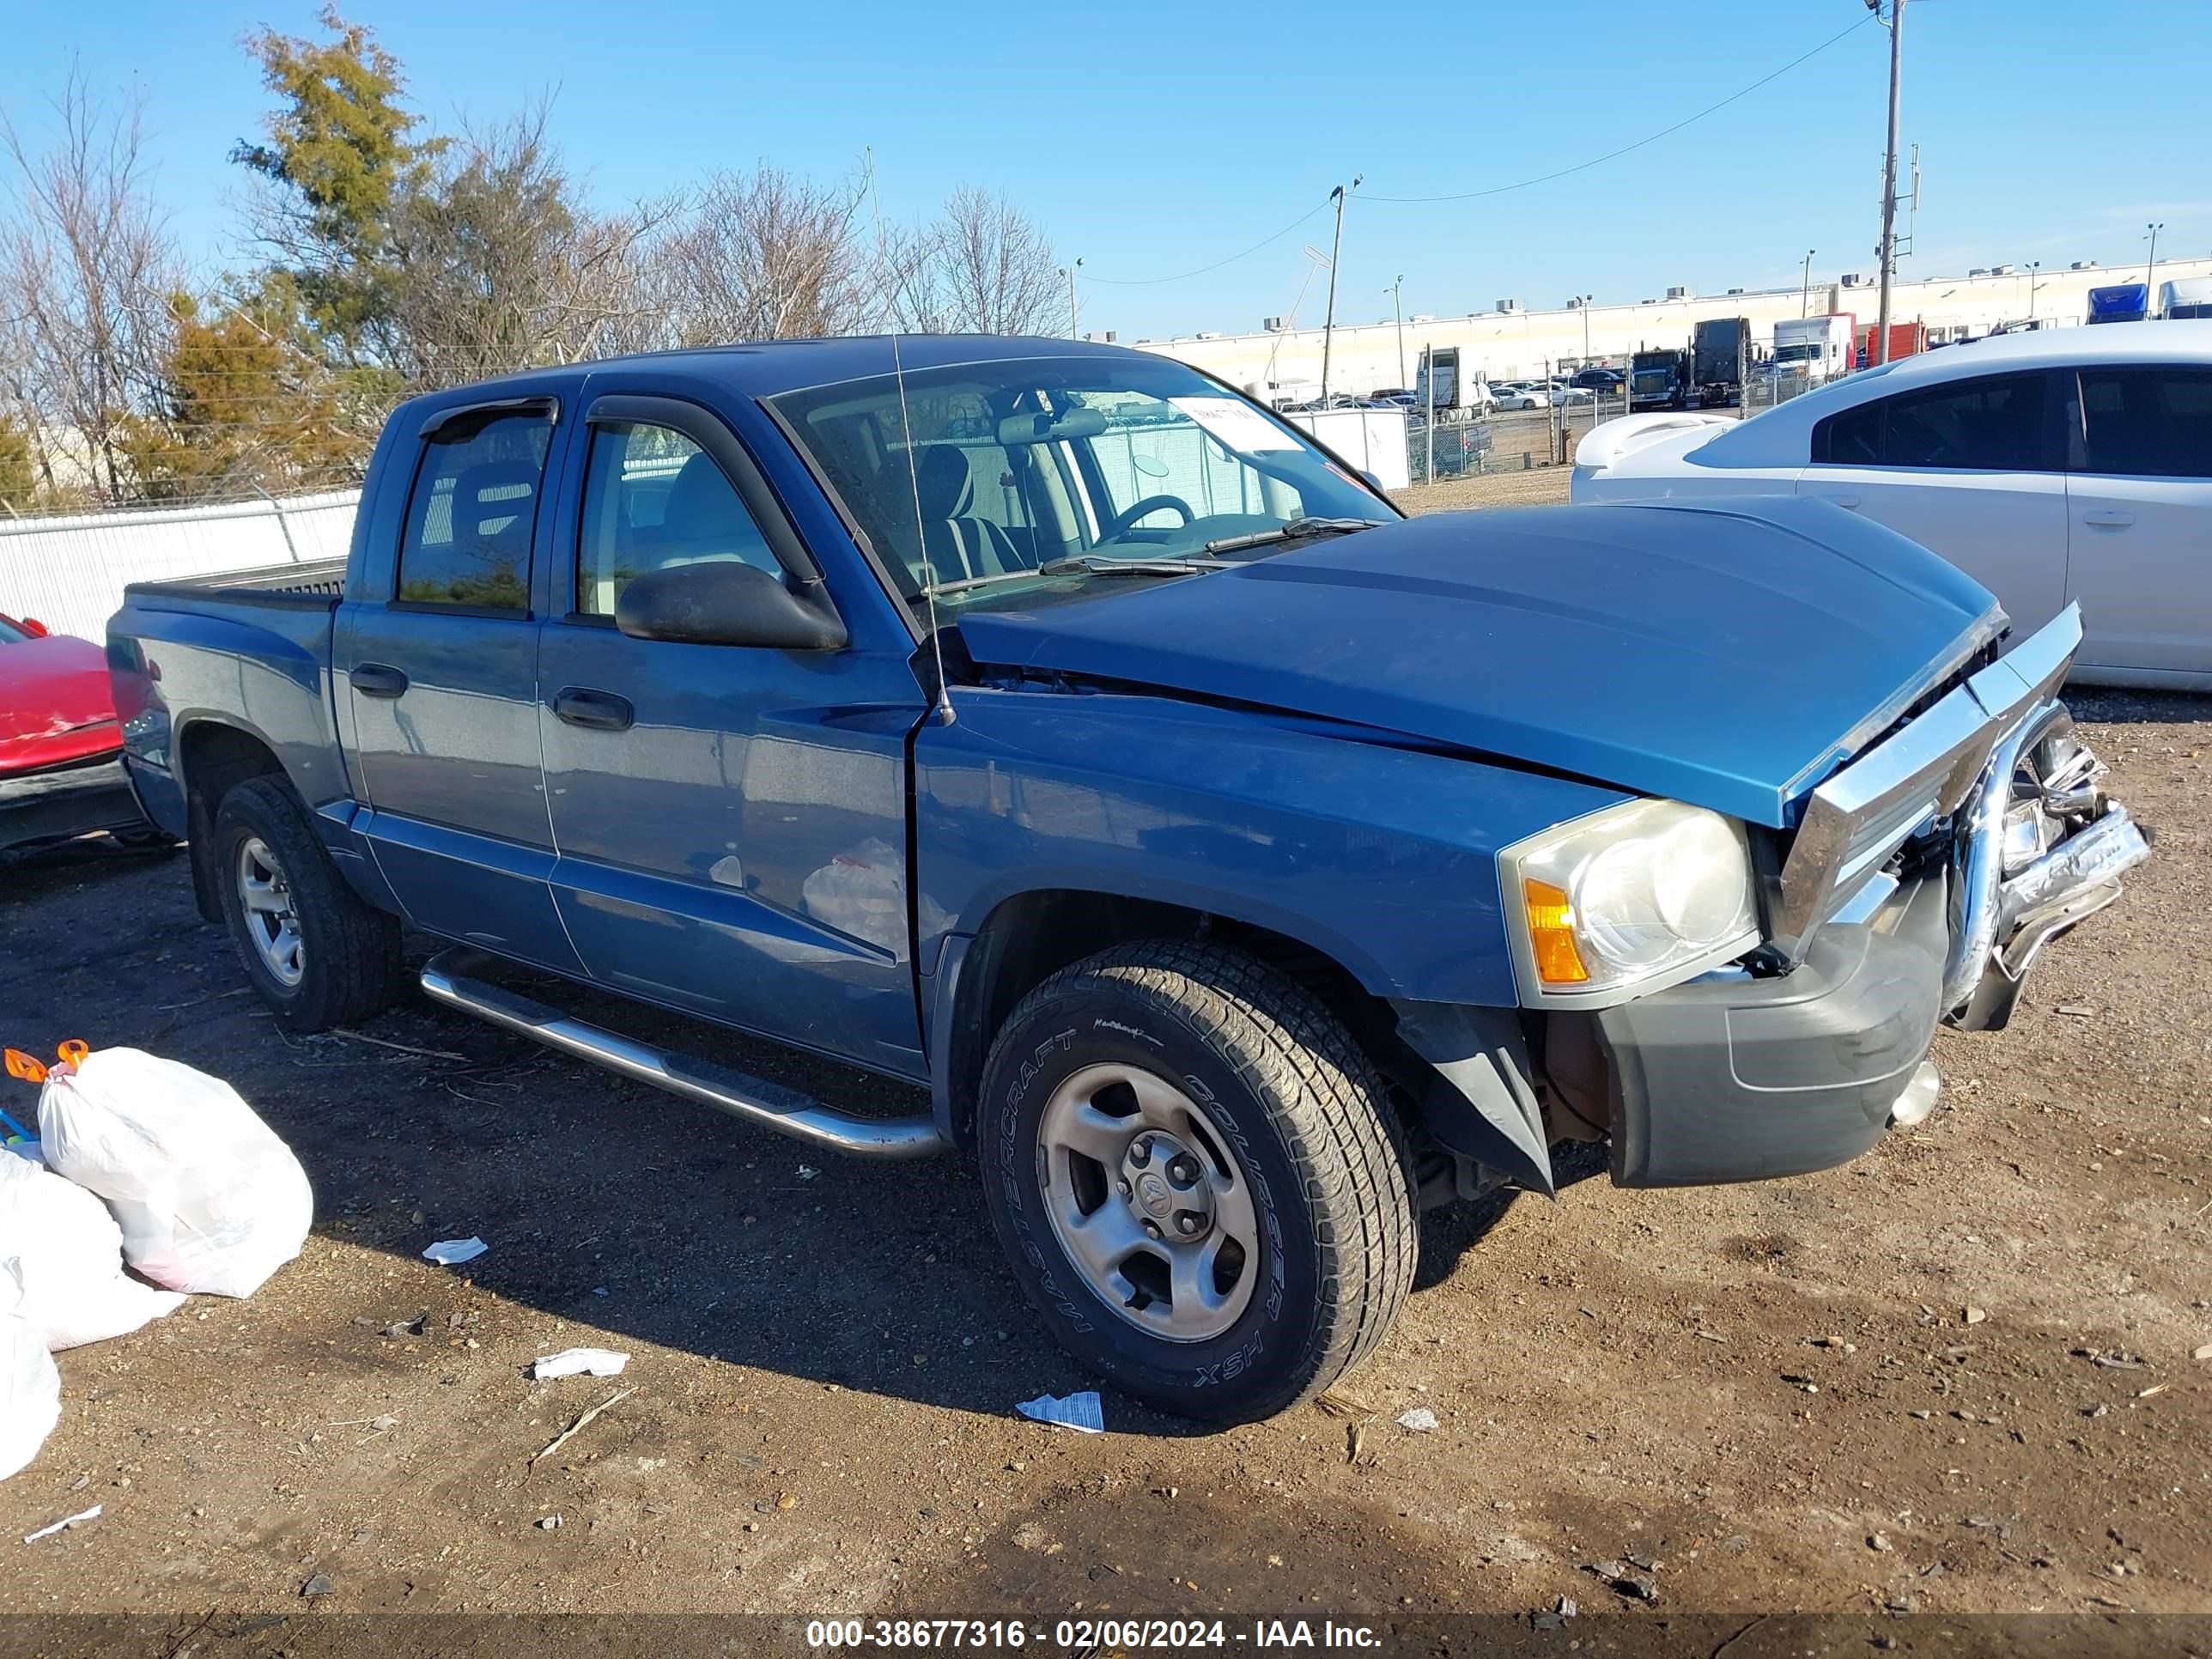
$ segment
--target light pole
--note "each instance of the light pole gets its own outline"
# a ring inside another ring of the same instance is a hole
[[[2028,263],[2030,287],[2028,318],[2032,323],[2035,315],[2035,303],[2040,264],[2039,260]]]
[[[1400,298],[1403,278],[1401,273],[1395,277],[1391,291],[1394,300],[1394,316],[1395,319],[1398,368],[1398,384],[1402,389],[1406,381],[1402,308]]]
[[[1364,175],[1356,175],[1349,186],[1340,185],[1333,189],[1331,196],[1336,205],[1335,228],[1332,252],[1327,313],[1324,329],[1324,354],[1321,386],[1321,400],[1323,409],[1328,406],[1334,306],[1338,271],[1340,258],[1344,212],[1350,191],[1358,187]]]
[[[2149,252],[2146,276],[2146,315],[2151,304],[2154,300],[2154,281],[2156,243],[2158,233],[2165,228],[2162,222],[2147,223],[2148,238],[2149,244]]]
[[[1809,270],[1811,260],[1817,250],[1809,248],[1804,258],[1804,272],[1801,288],[1801,319],[1809,316]]]
[[[1587,294],[1578,296],[1578,307],[1581,311],[1584,338],[1583,366],[1588,367],[1590,362],[1591,349],[1589,326],[1589,309],[1594,295]]]
[[[1077,287],[1077,270],[1083,264],[1083,259],[1079,256],[1065,271],[1068,280],[1070,310],[1070,338],[1079,338],[1079,317]]]
[[[1884,173],[1878,316],[1875,352],[1869,354],[1873,364],[1888,362],[1892,305],[1892,289],[1895,255],[1894,220],[1899,133],[1902,15],[1906,0],[1889,0],[1888,26],[1891,41],[1887,143]],[[1866,4],[1880,16],[1880,0],[1866,0]]]

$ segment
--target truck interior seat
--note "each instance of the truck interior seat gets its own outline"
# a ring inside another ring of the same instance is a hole
[[[464,469],[455,479],[451,507],[453,538],[457,545],[472,545],[471,551],[493,564],[507,563],[526,568],[535,516],[533,498],[540,474],[536,464],[518,460],[483,462]]]
[[[1032,568],[1033,561],[1024,555],[1000,525],[972,514],[975,489],[969,457],[957,446],[945,444],[927,447],[917,459],[915,479],[924,526],[926,556],[936,580],[942,582]]]

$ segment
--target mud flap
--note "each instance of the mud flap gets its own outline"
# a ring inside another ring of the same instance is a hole
[[[1529,1082],[1529,1061],[1517,1017],[1510,1011],[1439,1004],[1393,1001],[1400,1036],[1437,1074],[1423,1102],[1426,1128],[1443,1146],[1502,1172],[1522,1187],[1554,1197],[1556,1186],[1542,1111]]]

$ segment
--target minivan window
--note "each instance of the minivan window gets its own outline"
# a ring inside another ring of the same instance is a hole
[[[2198,478],[2212,477],[2212,369],[2170,367],[2083,369],[2081,374],[2085,471],[2094,474]]]
[[[1818,464],[1901,468],[2004,471],[2057,471],[2046,439],[2049,375],[2036,373],[1976,379],[1882,398],[1827,417],[1814,428],[1811,459]]]
[[[531,549],[552,426],[551,411],[532,410],[452,421],[424,441],[405,521],[399,557],[397,598],[404,602],[520,613],[527,610]]]

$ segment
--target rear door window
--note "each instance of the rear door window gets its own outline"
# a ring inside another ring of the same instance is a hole
[[[2027,471],[2060,470],[2051,439],[2049,374],[2036,373],[1975,379],[1880,399],[1826,418],[1815,427],[1811,457],[1816,463],[1904,469]]]
[[[424,442],[408,508],[400,550],[396,598],[405,603],[519,614],[527,611],[531,552],[553,422],[553,412],[548,408],[457,418],[441,427]]]
[[[2197,478],[2212,477],[2212,369],[2171,367],[2084,369],[2080,375],[2083,448],[2080,471],[2103,475]]]

